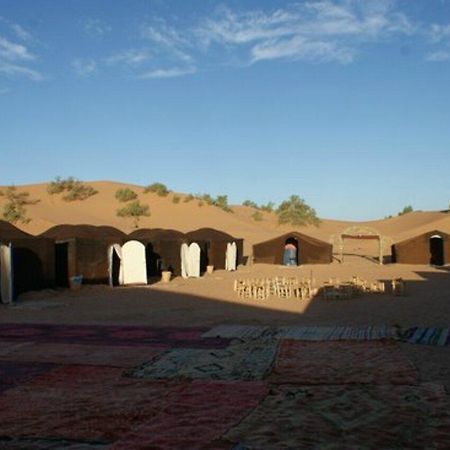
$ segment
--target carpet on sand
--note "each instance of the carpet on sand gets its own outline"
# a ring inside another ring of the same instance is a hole
[[[403,334],[402,339],[408,343],[417,344],[421,344],[441,346],[450,346],[450,328],[426,327],[414,327],[409,329]]]
[[[234,325],[219,325],[202,334],[202,337],[209,338],[227,338],[252,339],[264,336],[271,336],[280,339],[288,339],[320,341],[341,340],[371,340],[390,339],[395,337],[396,333],[394,328],[389,326],[367,326],[361,327],[339,326],[288,326],[272,327],[256,326]]]
[[[416,384],[418,380],[418,375],[414,366],[401,351],[395,342],[383,341],[360,341],[306,342],[291,340],[281,340],[272,373],[269,377],[269,382],[277,384],[299,384],[303,385],[318,384],[356,384],[360,383],[371,384]]]
[[[42,343],[37,343],[31,342],[20,346],[12,345],[11,351],[7,352],[5,347],[0,354],[0,360],[5,359],[24,362],[37,361],[58,364],[107,366],[130,368],[151,360],[157,355],[162,352],[165,348],[153,348],[149,346],[104,346],[84,344]]]
[[[10,361],[0,361],[0,393],[26,382],[27,382],[40,375],[47,372],[55,367],[55,364],[43,363],[33,363]]]
[[[220,438],[227,430],[241,421],[266,396],[268,389],[266,384],[261,382],[204,382],[194,381],[171,397],[171,401],[164,410],[150,421],[135,429],[126,435],[113,446],[111,450],[130,450],[151,449],[172,450],[185,449],[211,449],[218,448],[212,443]],[[230,448],[229,444],[221,448]]]
[[[149,379],[196,379],[219,380],[262,380],[271,367],[277,350],[277,341],[270,339],[260,339],[241,342],[235,341],[230,344],[228,348],[208,350],[204,349],[172,349],[162,354],[153,361],[136,368],[128,373],[133,377]]]
[[[447,449],[450,441],[450,419],[447,399],[443,387],[436,384],[425,384],[417,386],[305,386],[299,387],[285,386],[272,389],[268,396],[247,416],[237,425],[229,430],[224,436],[230,442],[254,449],[335,448],[356,448],[361,449],[388,448],[392,449],[413,448]]]
[[[176,384],[163,381],[151,382],[122,377],[123,369],[105,367],[83,366],[67,366],[54,369],[33,379],[27,383],[6,391],[0,397],[0,436],[19,438],[43,438],[113,442],[135,427],[148,421],[159,413],[167,406],[168,397],[184,387],[183,383]]]
[[[155,347],[160,346],[164,347],[215,348],[224,348],[230,343],[228,339],[215,338],[205,339],[200,336],[209,329],[205,327],[155,327],[133,326],[85,325],[25,324],[0,324],[0,339],[16,340],[17,341],[24,340],[37,342],[106,345],[125,346],[138,346],[149,345]]]

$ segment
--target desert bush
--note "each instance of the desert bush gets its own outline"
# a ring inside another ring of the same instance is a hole
[[[308,224],[319,225],[320,221],[316,215],[315,210],[305,203],[305,201],[296,195],[291,195],[289,199],[281,203],[277,209],[278,220],[279,224],[290,224],[296,226],[304,226]]]
[[[256,202],[250,200],[246,200],[241,204],[244,206],[251,207],[255,209],[257,209],[259,208],[257,204],[256,203]]]
[[[401,215],[407,214],[413,212],[413,207],[410,205],[403,207],[403,210],[398,213],[398,216],[403,216]]]
[[[172,203],[177,204],[179,203],[181,198],[180,197],[179,195],[174,195],[172,199]]]
[[[6,202],[3,206],[2,215],[3,219],[11,223],[29,223],[31,219],[29,219],[26,215],[27,212],[25,206],[35,204],[39,202],[37,199],[33,200],[29,198],[29,193],[25,191],[19,192],[15,186],[10,186],[4,191],[0,191],[0,196],[6,198]]]
[[[199,207],[203,207],[204,205],[204,201],[203,200],[199,200],[197,204]]]
[[[128,188],[121,188],[123,189],[118,189],[115,194],[115,198],[121,202],[128,202],[137,199],[138,196],[137,193]]]
[[[93,187],[82,182],[73,177],[69,177],[63,180],[61,177],[56,177],[56,179],[47,185],[47,192],[51,195],[67,192],[67,194],[61,198],[65,201],[69,201],[84,200],[98,193]]]
[[[228,204],[228,199],[227,195],[219,195],[215,198],[213,202],[214,206],[218,207],[226,212],[228,212],[232,213],[233,211]]]
[[[135,200],[118,209],[116,213],[119,217],[129,218],[133,219],[134,228],[138,228],[139,221],[141,217],[146,217],[150,216],[149,206],[145,204],[140,204],[139,200]]]
[[[262,211],[270,213],[274,211],[274,206],[275,206],[273,202],[268,202],[268,203],[264,205],[260,205],[259,208]]]
[[[159,196],[163,197],[167,196],[170,192],[170,190],[168,190],[167,186],[162,183],[157,182],[148,186],[144,189],[144,193],[148,193],[150,192],[155,193]]]
[[[205,203],[209,205],[213,205],[214,204],[214,200],[211,195],[204,193],[206,194],[202,194],[200,197]]]
[[[258,222],[263,220],[263,215],[260,211],[256,211],[251,215],[252,219]]]
[[[187,203],[195,199],[195,196],[191,194],[188,194],[188,195],[184,197],[183,202],[186,203]]]
[[[69,191],[76,185],[77,181],[74,177],[69,177],[65,179],[63,179],[60,177],[56,177],[55,180],[50,182],[47,186],[47,192],[52,195],[61,193],[65,191]]]
[[[89,185],[86,185],[78,180],[74,186],[69,190],[67,194],[62,197],[63,200],[68,202],[75,201],[80,201],[85,200],[90,197],[98,193],[99,192]]]

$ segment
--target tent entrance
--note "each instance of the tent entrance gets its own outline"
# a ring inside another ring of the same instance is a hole
[[[121,260],[119,256],[115,250],[113,249],[111,257],[111,282],[112,286],[116,286],[120,285],[119,276],[120,272]]]
[[[60,287],[69,288],[69,242],[61,242],[55,244],[55,272],[56,286]]]
[[[283,265],[290,266],[298,266],[298,243],[297,239],[293,237],[290,237],[286,239],[283,252]]]
[[[430,264],[433,265],[440,266],[444,265],[444,242],[442,237],[438,235],[433,235],[435,236],[431,236],[429,243],[430,247]]]
[[[153,245],[150,243],[146,245],[146,259],[147,277],[149,281],[151,278],[160,277],[162,268],[162,260],[159,254],[155,252]]]

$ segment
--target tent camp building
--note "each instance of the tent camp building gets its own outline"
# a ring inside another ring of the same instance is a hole
[[[0,301],[4,303],[10,303],[20,294],[27,291],[43,289],[54,285],[55,277],[54,243],[51,239],[33,236],[19,229],[8,222],[0,221]]]
[[[440,266],[450,264],[450,235],[438,230],[432,230],[392,245],[392,261],[396,263],[432,265]]]
[[[84,284],[108,284],[110,279],[110,272],[112,253],[110,248],[114,245],[121,245],[126,237],[125,233],[113,227],[88,225],[67,225],[56,225],[39,236],[53,240],[55,260],[55,275],[56,285],[60,287],[68,287],[70,278],[82,275]]]
[[[298,232],[294,231],[279,236],[275,238],[259,243],[253,245],[253,263],[283,264],[284,250],[287,244],[295,246],[297,250],[296,261],[296,265],[305,264],[326,264],[332,262],[332,245],[328,243]]]

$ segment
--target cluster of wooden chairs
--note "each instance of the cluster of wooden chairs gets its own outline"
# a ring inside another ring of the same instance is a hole
[[[324,299],[347,299],[357,297],[363,294],[383,294],[387,291],[385,282],[381,281],[369,282],[357,276],[353,276],[351,281],[340,282],[339,278],[331,279],[323,284],[319,291],[320,296]],[[404,280],[400,278],[396,278],[391,280],[391,293],[396,296],[401,296],[405,295],[405,284]]]
[[[309,299],[318,292],[313,287],[313,279],[299,279],[296,277],[276,277],[271,278],[236,280],[234,282],[234,290],[240,298],[247,299],[251,299],[264,300],[271,296],[276,296],[285,299],[293,297],[303,300]]]

